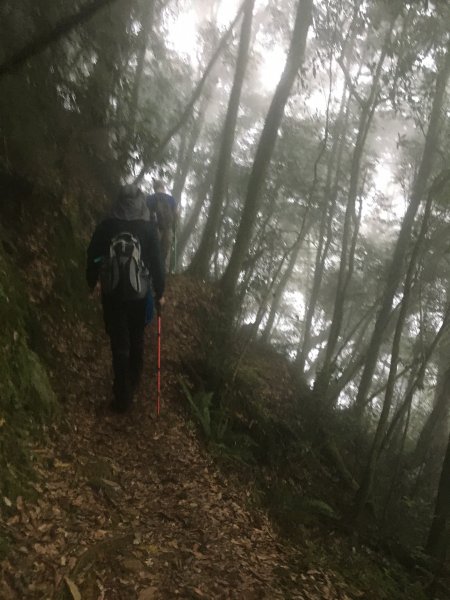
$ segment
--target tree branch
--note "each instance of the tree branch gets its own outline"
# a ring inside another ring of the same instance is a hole
[[[48,46],[57,41],[76,27],[82,23],[88,20],[100,9],[115,1],[116,0],[96,0],[80,8],[79,12],[63,19],[50,31],[40,35],[34,40],[25,45],[23,48],[4,61],[0,66],[0,78],[15,71],[25,62],[29,59],[45,50]]]

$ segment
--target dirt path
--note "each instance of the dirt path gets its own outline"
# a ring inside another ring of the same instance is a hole
[[[180,299],[166,312],[164,338],[166,352],[172,351],[165,363],[164,402],[161,418],[156,419],[149,390],[154,389],[148,371],[131,414],[123,416],[111,415],[106,408],[110,392],[105,373],[109,373],[109,356],[106,339],[94,340],[91,333],[83,328],[70,332],[70,338],[62,341],[67,366],[63,423],[52,437],[53,441],[36,448],[38,480],[33,485],[37,493],[34,501],[3,499],[6,531],[14,540],[9,555],[0,565],[0,599],[134,600],[197,599],[349,599],[342,586],[330,581],[332,575],[304,564],[303,556],[281,543],[264,512],[246,508],[249,491],[230,482],[218,471],[179,408],[180,391],[177,382],[180,358],[195,342],[188,336],[193,324],[180,325],[174,314],[185,309]]]

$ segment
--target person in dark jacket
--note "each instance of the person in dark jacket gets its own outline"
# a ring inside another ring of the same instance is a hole
[[[175,234],[178,212],[177,203],[174,197],[166,192],[164,183],[160,180],[155,180],[153,185],[154,189],[154,193],[148,196],[146,200],[150,215],[151,221],[156,224],[159,235],[162,258],[166,271],[170,270],[171,253],[172,245]]]
[[[111,242],[118,234],[129,233],[139,240],[141,251],[141,258],[151,280],[157,306],[162,306],[164,299],[164,271],[161,259],[157,230],[149,221],[149,213],[143,195],[137,186],[127,185],[121,188],[118,199],[112,210],[111,215],[98,224],[94,232],[87,251],[87,260],[86,279],[92,295],[98,288],[102,265],[109,255]],[[110,338],[114,379],[112,408],[119,412],[125,412],[130,406],[143,370],[144,344],[144,331],[148,298],[131,299],[125,300],[102,290],[101,295],[105,328]]]

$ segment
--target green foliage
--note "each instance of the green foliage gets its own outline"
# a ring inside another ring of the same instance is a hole
[[[84,250],[82,241],[78,234],[85,229],[81,214],[77,213],[75,207],[65,206],[66,218],[60,211],[47,206],[47,202],[55,201],[54,197],[44,196],[38,208],[33,205],[26,221],[10,223],[8,229],[1,231],[3,246],[7,251],[0,252],[0,317],[2,324],[0,335],[0,493],[12,499],[18,495],[29,495],[34,493],[29,483],[34,478],[31,446],[44,435],[48,424],[59,415],[59,406],[49,378],[49,370],[56,370],[54,354],[46,334],[46,326],[50,321],[87,314],[86,292],[83,277]],[[8,210],[17,202],[13,192],[3,208],[9,218]],[[35,268],[28,267],[30,259]],[[53,225],[58,218],[58,227]]]
[[[19,296],[23,290],[17,281],[17,291],[19,295],[15,297],[10,294],[14,291],[14,279],[8,281],[8,303],[2,305],[2,316],[4,327],[0,337],[0,491],[5,495],[14,497],[29,490],[27,483],[31,476],[31,459],[28,447],[32,439],[41,434],[43,426],[54,416],[57,410],[56,399],[45,368],[36,353],[31,350],[28,343],[25,325],[28,316],[24,298]],[[9,271],[10,276],[13,277],[13,271]]]
[[[297,536],[302,536],[304,527],[327,523],[331,520],[337,522],[338,516],[334,508],[324,499],[305,495],[301,488],[298,488],[287,481],[274,478],[266,488],[264,492],[263,500],[274,520],[286,536],[297,541]]]
[[[415,600],[424,600],[428,598],[420,582],[412,582],[408,573],[397,563],[393,560],[383,559],[367,547],[355,547],[347,548],[343,547],[337,557],[336,567],[345,578],[353,582],[355,586],[364,591],[364,598],[371,600]]]
[[[212,439],[213,435],[211,424],[211,404],[213,393],[197,392],[193,396],[182,379],[180,382],[195,419],[199,424],[205,437],[208,441]]]
[[[232,421],[229,411],[223,408],[223,404],[216,405],[214,393],[201,390],[192,394],[184,381],[180,379],[180,383],[191,410],[195,422],[199,425],[203,435],[209,445],[211,452],[220,459],[229,462],[237,462],[244,465],[255,464],[259,448],[258,443],[248,434],[234,429],[236,423]]]

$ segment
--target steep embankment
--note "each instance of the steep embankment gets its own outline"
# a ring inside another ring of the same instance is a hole
[[[61,193],[50,193],[22,178],[0,170],[0,186],[2,190],[2,202],[0,210],[0,422],[0,493],[7,497],[30,493],[28,482],[32,472],[28,446],[43,434],[47,425],[58,412],[59,404],[52,388],[52,379],[56,367],[46,331],[50,322],[79,321],[83,310],[79,290],[83,275],[79,267],[84,251],[84,245],[77,237],[75,230],[82,231],[80,207],[74,199]],[[2,534],[0,530],[0,547],[2,544]]]
[[[0,595],[1,599],[74,598],[112,600],[194,598],[253,598],[346,599],[359,597],[359,593],[332,573],[315,567],[300,551],[292,549],[277,536],[264,512],[250,507],[251,487],[232,480],[217,470],[186,416],[177,377],[187,362],[196,356],[201,342],[200,321],[207,295],[192,303],[192,291],[187,295],[182,278],[174,278],[169,284],[167,308],[164,315],[163,344],[163,408],[159,420],[154,415],[154,356],[148,356],[148,368],[132,413],[122,417],[108,413],[110,365],[107,341],[100,328],[73,327],[69,322],[50,324],[46,334],[54,340],[58,366],[57,391],[63,401],[64,417],[51,433],[51,440],[37,444],[34,450],[37,479],[33,484],[35,498],[3,498],[1,509],[3,537],[8,540],[0,566]],[[155,331],[149,328],[149,343],[154,345]]]

